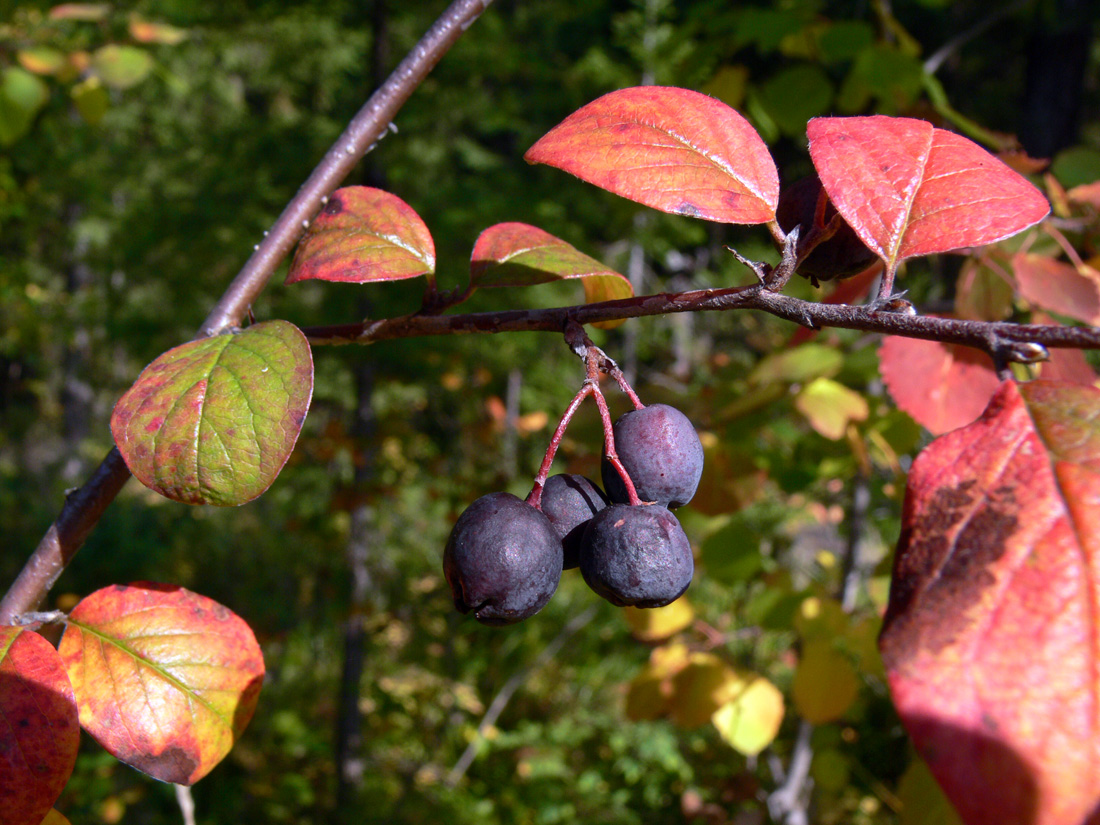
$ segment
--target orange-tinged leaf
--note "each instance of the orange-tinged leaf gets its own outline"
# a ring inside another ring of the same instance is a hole
[[[1070,189],[1066,194],[1070,200],[1078,203],[1087,204],[1100,209],[1100,181],[1094,181],[1089,183],[1079,185]]]
[[[707,653],[693,653],[685,666],[675,673],[672,680],[671,716],[676,724],[688,728],[697,727],[710,721],[717,710],[734,696],[739,683],[738,675],[732,668],[717,656]]]
[[[878,116],[812,119],[807,126],[811,157],[831,201],[860,239],[892,269],[907,258],[991,243],[1021,231],[1043,219],[1051,210],[1044,196],[1024,178],[972,141],[918,119]]]
[[[164,496],[183,503],[235,506],[256,498],[272,484],[292,452],[312,397],[313,369],[311,353],[304,335],[285,320],[259,323],[239,332],[193,341],[166,352],[147,367],[115,406],[111,422],[112,435],[129,469],[139,481]]]
[[[509,222],[495,225],[483,231],[477,239],[471,258],[471,284],[475,287],[515,287],[575,278],[581,280],[587,303],[628,298],[633,295],[632,287],[625,277],[576,249],[564,241],[536,227],[523,223]],[[619,326],[620,322],[595,324],[604,328]]]
[[[698,92],[671,87],[645,86],[614,91],[580,108],[543,137],[524,155],[527,162],[549,164],[611,192],[665,212],[725,223],[756,224],[773,220],[778,201],[779,186],[776,168],[763,140],[741,115],[721,102]]]
[[[73,692],[58,653],[48,641],[35,632],[14,627],[0,627],[0,801],[0,821],[7,825],[39,825],[67,783],[75,764],[79,742],[79,725]]]
[[[327,203],[312,223],[299,245],[286,279],[287,284],[310,279],[352,283],[366,283],[406,279],[424,275],[433,281],[436,261],[434,242],[428,229],[418,214],[400,198],[383,190],[362,186],[340,188],[330,196]]]
[[[1100,684],[1095,609],[1100,598],[1100,431],[1100,390],[1043,380],[1021,385],[1005,381],[980,419],[933,442],[915,461],[909,477],[891,593],[880,644],[895,705],[917,748],[967,825],[1058,825],[1092,822],[1100,805]]]
[[[1041,308],[1091,324],[1100,323],[1100,272],[1087,265],[1075,267],[1047,256],[1028,253],[1013,255],[1012,264],[1020,294],[1029,302]]]
[[[84,598],[72,612],[59,648],[79,706],[80,724],[107,750],[123,762],[162,781],[190,785],[202,778],[227,754],[252,717],[264,675],[263,655],[249,626],[224,606],[178,586],[139,583],[106,587]]]
[[[897,405],[933,434],[941,434],[973,421],[985,408],[1000,382],[987,355],[971,348],[890,335],[884,339],[879,351],[880,371],[887,388]]]
[[[131,35],[137,42],[148,43],[154,43],[166,45],[176,45],[188,38],[188,31],[168,24],[142,20],[135,17],[130,20],[129,27]]]
[[[18,51],[16,57],[21,66],[32,73],[43,75],[57,75],[69,65],[66,55],[62,52],[49,46],[37,46]]]
[[[71,825],[70,821],[63,815],[55,809],[51,809],[42,820],[40,825]]]
[[[105,19],[110,12],[110,5],[105,3],[66,3],[52,7],[49,13],[50,18],[56,20],[64,19],[91,22]]]
[[[792,681],[792,699],[799,713],[810,723],[823,724],[841,718],[858,696],[861,683],[849,658],[836,648],[832,639],[822,638],[812,638],[803,642],[801,656]]]

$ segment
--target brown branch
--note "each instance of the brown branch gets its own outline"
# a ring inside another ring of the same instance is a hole
[[[289,204],[202,324],[199,336],[213,335],[240,324],[248,310],[326,197],[390,128],[395,114],[447,51],[493,0],[455,0],[361,109]],[[0,625],[10,624],[15,616],[35,608],[51,587],[131,474],[114,447],[84,485],[69,495],[56,521],[49,529],[0,603]]]
[[[416,314],[354,324],[308,328],[302,330],[313,345],[364,344],[390,339],[441,335],[538,331],[562,333],[570,321],[581,324],[683,312],[720,311],[755,308],[814,329],[843,328],[971,346],[1008,360],[1030,362],[1043,359],[1042,347],[1100,349],[1100,328],[990,322],[944,318],[881,310],[874,305],[858,306],[812,302],[772,292],[759,284],[742,287],[653,294],[618,300],[557,308],[443,315]],[[911,306],[901,300],[900,307],[907,310]]]

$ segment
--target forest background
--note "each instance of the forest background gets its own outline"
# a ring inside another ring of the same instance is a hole
[[[940,822],[947,815],[894,714],[873,645],[887,591],[906,467],[931,436],[890,400],[878,371],[878,337],[830,330],[810,341],[792,324],[757,313],[725,312],[638,319],[595,339],[622,364],[644,400],[681,407],[704,434],[708,465],[698,498],[681,516],[699,556],[697,578],[677,611],[636,617],[600,601],[568,572],[558,595],[538,617],[508,629],[485,628],[454,611],[439,560],[456,513],[480,494],[501,488],[525,495],[558,416],[584,377],[582,366],[558,337],[541,333],[426,338],[317,349],[314,401],[293,459],[268,494],[239,509],[183,507],[129,483],[52,592],[50,607],[65,608],[102,585],[141,579],[179,583],[228,605],[257,631],[269,669],[256,718],[224,764],[194,788],[198,822],[766,822],[769,797],[785,786],[793,755],[813,756],[795,805],[817,823]],[[75,487],[110,449],[110,409],[148,361],[194,334],[211,305],[356,109],[443,9],[436,2],[148,2],[51,19],[50,4],[3,4],[0,30],[0,577],[9,582]],[[477,233],[500,220],[534,223],[629,276],[638,293],[751,283],[753,276],[724,249],[774,262],[767,233],[655,213],[521,158],[525,150],[571,111],[613,89],[653,82],[705,91],[743,112],[767,141],[787,183],[809,172],[804,124],[816,115],[881,113],[922,117],[963,132],[995,151],[1024,149],[1065,189],[1100,179],[1100,77],[1090,2],[823,2],[496,2],[446,56],[350,182],[382,187],[413,205],[435,236],[441,288],[461,285]],[[57,807],[74,822],[179,822],[173,791],[118,763],[86,736],[74,775]],[[417,308],[423,286],[414,281],[372,286],[311,283],[268,288],[252,313],[305,326],[403,314]],[[706,681],[726,666],[764,675],[785,696],[779,736],[760,756],[745,756],[710,721]],[[910,262],[900,284],[923,312],[960,312],[959,255]],[[576,284],[477,292],[470,310],[565,305],[582,300]],[[597,475],[601,442],[597,415],[586,406],[568,433],[557,468]],[[19,54],[96,50],[123,47],[114,68],[77,76],[26,67]],[[824,377],[857,409],[838,427],[805,401],[800,388]],[[659,663],[686,650],[696,657],[698,682],[662,680]],[[825,634],[835,654],[799,676],[808,645]],[[809,299],[829,294],[800,281],[787,291]],[[1014,300],[991,287],[982,307]]]

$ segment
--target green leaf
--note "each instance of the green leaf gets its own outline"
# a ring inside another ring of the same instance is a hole
[[[837,98],[838,108],[845,112],[853,113],[864,110],[873,98],[877,103],[876,108],[884,114],[893,114],[907,109],[920,95],[923,88],[924,71],[920,60],[887,45],[875,44],[860,53],[843,83]]]
[[[70,93],[75,107],[85,122],[92,126],[98,125],[108,110],[110,105],[109,94],[98,77],[92,76],[73,86]]]
[[[804,133],[807,121],[828,111],[834,95],[833,85],[823,70],[817,65],[805,64],[790,67],[781,71],[764,83],[759,90],[759,102],[768,112],[771,118],[782,132],[790,136],[799,136]]]
[[[193,341],[166,352],[147,367],[115,407],[111,422],[112,434],[131,472],[145,485],[168,498],[185,503],[233,506],[248,502],[263,493],[276,478],[293,449],[312,397],[313,367],[309,346],[301,332],[287,321],[272,321],[254,325],[241,332]]]
[[[22,68],[9,66],[0,73],[0,145],[11,146],[28,131],[35,117],[48,100],[49,89],[41,79]]]
[[[340,188],[332,194],[301,242],[286,279],[287,284],[305,280],[319,280],[353,283],[366,283],[406,279],[424,275],[433,282],[435,267],[435,246],[429,230],[415,210],[397,196],[379,189],[362,186]]]
[[[92,56],[92,68],[106,85],[121,89],[131,88],[144,80],[153,68],[153,57],[145,50],[134,46],[110,44],[99,48]]]
[[[820,377],[832,377],[843,367],[844,355],[836,348],[812,343],[774,353],[765,357],[749,375],[749,382],[755,384],[782,383],[802,383]]]
[[[471,260],[471,286],[476,287],[516,287],[576,278],[582,279],[587,303],[628,298],[634,294],[631,285],[625,277],[545,231],[527,224],[512,222],[495,225],[483,231],[476,241]],[[595,324],[603,329],[618,326],[622,321]]]

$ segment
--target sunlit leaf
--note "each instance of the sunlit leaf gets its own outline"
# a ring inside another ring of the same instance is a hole
[[[70,820],[55,809],[51,809],[41,821],[40,825],[71,825]]]
[[[145,485],[171,499],[191,504],[240,505],[257,497],[271,485],[292,452],[312,397],[313,371],[311,352],[302,332],[286,321],[272,321],[253,325],[243,331],[193,341],[166,352],[147,367],[117,403],[111,421],[112,435],[131,472]]]
[[[92,68],[106,85],[119,89],[132,88],[144,80],[152,70],[154,63],[152,56],[144,49],[129,45],[109,44],[95,51],[92,56]]]
[[[287,284],[310,279],[354,283],[366,283],[406,279],[424,275],[433,281],[436,261],[434,242],[428,229],[418,214],[405,201],[390,193],[366,186],[353,186],[340,189],[331,195],[300,243],[286,279]]]
[[[1100,806],[1100,685],[1096,623],[1100,550],[1100,390],[1042,380],[1021,385],[1005,381],[980,419],[933,442],[916,458],[909,476],[891,594],[880,644],[895,705],[917,748],[966,823],[1043,824],[1091,822]]]
[[[1047,256],[1028,253],[1014,255],[1012,265],[1021,296],[1035,306],[1091,324],[1100,324],[1100,272],[1087,265],[1076,267]]]
[[[629,606],[623,609],[622,614],[635,638],[648,642],[662,641],[691,626],[695,617],[694,610],[686,597],[682,596],[666,606],[650,609],[641,609]]]
[[[717,100],[692,90],[646,85],[609,93],[576,111],[537,142],[524,156],[528,162],[552,165],[611,192],[665,212],[725,223],[754,224],[773,220],[778,199],[778,173],[763,140],[739,113]]]
[[[71,613],[59,649],[72,682],[83,727],[114,757],[160,780],[191,785],[211,771],[230,750],[253,716],[264,673],[263,655],[248,625],[231,611],[212,600],[176,586],[138,583],[104,588],[83,599]]]
[[[719,657],[708,653],[695,653],[690,656],[689,662],[674,675],[672,681],[673,689],[670,708],[673,721],[678,725],[689,728],[697,727],[710,721],[716,711],[733,697],[740,683],[737,673]]]
[[[785,712],[783,696],[777,687],[760,675],[749,673],[740,673],[737,682],[727,687],[731,697],[714,712],[711,719],[719,734],[730,746],[740,753],[750,756],[756,755],[776,739]]]
[[[39,633],[14,627],[0,627],[0,801],[0,821],[7,825],[39,825],[67,783],[75,765],[79,742],[79,726],[73,692],[57,651]]]
[[[800,346],[771,353],[762,359],[748,376],[750,383],[767,383],[774,382],[797,383],[807,382],[819,377],[830,377],[837,374],[843,366],[844,354],[835,347],[813,344],[804,344]]]
[[[483,231],[476,241],[471,260],[471,284],[475,287],[510,287],[544,283],[566,279],[581,279],[587,303],[632,297],[632,286],[625,277],[545,231],[525,223],[499,223]],[[595,325],[605,328],[618,326],[622,321]]]
[[[982,412],[1000,383],[988,355],[972,348],[897,336],[887,336],[879,349],[880,371],[887,388],[897,405],[933,434],[941,434],[973,421]]]
[[[42,75],[56,75],[68,66],[68,61],[64,53],[54,48],[47,46],[36,46],[17,52],[16,57],[21,66],[32,73]]]
[[[801,390],[795,398],[795,406],[819,434],[834,441],[844,437],[848,427],[852,422],[866,420],[869,414],[869,407],[865,398],[860,394],[831,379],[822,377],[815,379]]]
[[[892,269],[906,258],[992,243],[1036,223],[1049,213],[1049,204],[1039,191],[1016,172],[972,141],[918,119],[877,116],[842,118],[816,118],[807,125],[811,157],[832,203],[864,243]]]

